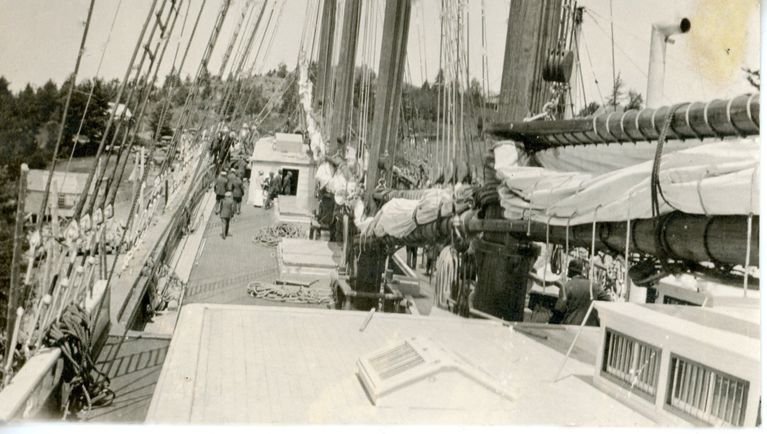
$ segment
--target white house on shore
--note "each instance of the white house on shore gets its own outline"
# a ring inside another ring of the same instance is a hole
[[[54,171],[45,213],[46,217],[50,216],[51,208],[56,202],[59,215],[63,217],[70,217],[74,214],[74,210],[87,182],[88,174],[84,173],[64,172]],[[27,194],[25,202],[25,213],[31,216],[32,221],[37,221],[38,216],[43,198],[49,173],[48,170],[30,169],[27,178]]]

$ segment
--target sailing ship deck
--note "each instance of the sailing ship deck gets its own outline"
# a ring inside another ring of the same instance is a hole
[[[536,332],[540,337],[525,334],[493,321],[377,313],[361,333],[360,328],[368,313],[362,312],[203,304],[184,307],[148,413],[147,423],[395,423],[491,423],[632,426],[646,426],[655,424],[592,385],[599,329],[585,330],[560,380],[554,380],[569,344],[577,330],[573,327],[544,327]],[[358,358],[370,352],[413,336],[428,338],[461,356],[493,378],[511,393],[513,399],[501,408],[488,409],[466,408],[462,410],[430,408],[427,393],[420,408],[372,404],[356,375]]]
[[[271,283],[280,275],[277,258],[276,249],[253,242],[253,236],[257,230],[275,223],[277,219],[272,210],[265,210],[243,203],[241,213],[231,221],[230,236],[225,239],[221,238],[221,220],[213,213],[215,198],[210,192],[202,201],[199,228],[182,239],[178,250],[170,262],[178,276],[188,283],[182,302],[184,306],[197,303],[211,303],[240,305],[285,306],[285,303],[251,297],[247,292],[249,282]],[[109,360],[116,359],[109,373],[117,396],[113,405],[87,414],[88,420],[102,422],[143,422],[167,349],[177,323],[178,311],[170,310],[158,314],[139,331],[131,331],[116,357],[117,345],[122,331],[122,327],[112,328],[108,342],[101,353],[98,363],[101,369],[107,368]],[[289,303],[293,307],[326,309],[326,305]],[[320,276],[316,285],[329,287],[329,278]]]

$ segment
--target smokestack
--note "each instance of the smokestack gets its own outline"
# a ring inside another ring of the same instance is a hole
[[[665,75],[666,43],[674,43],[670,38],[672,35],[685,33],[689,31],[692,26],[688,18],[683,18],[679,21],[664,23],[654,23],[652,26],[650,56],[648,71],[648,80],[646,98],[646,107],[653,108],[661,106]]]

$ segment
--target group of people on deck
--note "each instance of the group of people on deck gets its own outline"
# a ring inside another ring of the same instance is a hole
[[[245,191],[245,183],[246,181],[244,165],[238,164],[233,164],[229,170],[222,170],[216,179],[214,185],[214,191],[216,195],[216,207],[215,212],[221,218],[222,224],[221,238],[226,239],[229,235],[229,225],[232,218],[236,215],[240,214],[242,201]]]
[[[270,209],[274,200],[280,195],[288,195],[292,194],[293,176],[292,172],[288,171],[284,177],[281,175],[282,169],[276,172],[273,170],[269,172],[268,176],[265,176],[263,171],[259,171],[259,176],[261,180],[262,197],[264,209]]]

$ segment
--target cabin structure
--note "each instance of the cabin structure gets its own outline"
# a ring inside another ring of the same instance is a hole
[[[602,333],[595,361],[594,384],[602,390],[662,425],[679,425],[733,427],[756,426],[760,404],[759,307],[702,308],[693,306],[597,302]]]
[[[261,176],[268,176],[270,172],[279,173],[283,179],[291,172],[291,183],[289,193],[279,195],[279,209],[281,213],[304,215],[310,215],[314,205],[314,198],[313,191],[315,168],[308,146],[303,142],[303,137],[298,134],[290,134],[278,133],[273,136],[261,138],[255,145],[250,161],[251,172],[250,187],[248,203],[258,207],[263,206],[262,202],[256,199],[264,194],[261,190]],[[264,175],[259,175],[260,171]]]

